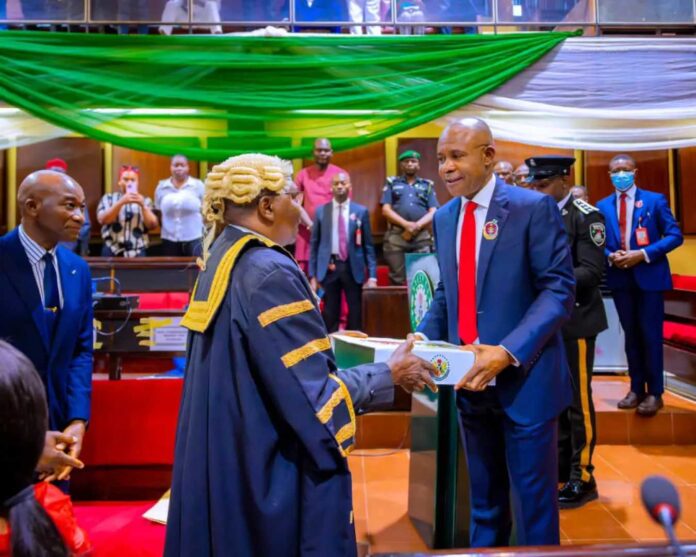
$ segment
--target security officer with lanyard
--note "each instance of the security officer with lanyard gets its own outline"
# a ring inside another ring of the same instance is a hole
[[[596,441],[595,412],[592,397],[591,385],[596,336],[608,326],[599,286],[604,272],[604,250],[606,235],[604,217],[598,209],[582,200],[573,198],[568,177],[575,158],[562,156],[541,156],[529,158],[525,162],[529,168],[528,182],[533,189],[552,196],[557,202],[568,235],[576,281],[576,302],[571,318],[563,327],[564,343],[573,382],[574,399],[572,404],[559,418],[559,479],[566,482],[559,492],[559,508],[576,508],[599,497],[593,473],[592,455]]]
[[[432,238],[430,227],[435,212],[439,205],[435,193],[433,181],[417,176],[420,166],[419,160],[421,156],[417,151],[407,150],[399,156],[400,168],[403,175],[388,177],[383,190],[383,195],[381,200],[382,212],[389,224],[383,243],[384,256],[390,269],[390,278],[393,283],[401,285],[405,283],[405,253],[429,253],[432,249]]]

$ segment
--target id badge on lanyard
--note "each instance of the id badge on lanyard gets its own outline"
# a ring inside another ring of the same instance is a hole
[[[639,247],[644,247],[650,244],[647,228],[642,226],[642,216],[639,220],[639,224],[635,232],[636,238],[636,242]]]

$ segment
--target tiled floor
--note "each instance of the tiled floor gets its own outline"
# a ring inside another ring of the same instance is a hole
[[[676,484],[684,504],[680,523],[677,528],[677,535],[683,540],[696,540],[696,508],[688,504],[696,499],[696,445],[678,446],[651,446],[603,445],[597,447],[595,454],[596,476],[601,498],[582,508],[561,513],[561,538],[563,544],[597,543],[664,540],[662,533],[646,514],[642,507],[639,490],[640,483],[648,474],[663,474]],[[369,543],[371,552],[414,551],[427,549],[407,517],[409,450],[361,450],[350,456],[352,474],[357,541]]]
[[[696,404],[672,393],[666,392],[663,397],[665,407],[654,417],[647,419],[638,415],[633,411],[617,410],[616,403],[624,397],[629,387],[628,377],[622,376],[598,376],[593,379],[592,387],[597,419],[598,444],[671,445],[696,444]]]

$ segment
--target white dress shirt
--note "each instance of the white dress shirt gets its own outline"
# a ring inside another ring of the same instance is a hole
[[[560,210],[564,209],[563,208],[567,203],[572,194],[572,193],[569,192],[561,201],[557,202],[557,205],[559,209]]]
[[[485,223],[488,210],[490,205],[496,182],[496,177],[494,173],[488,182],[474,197],[471,201],[475,202],[477,206],[474,212],[476,227],[476,261],[478,266],[478,261],[483,230]],[[457,225],[456,242],[456,251],[457,269],[458,271],[459,265],[461,238],[461,234],[466,206],[469,201],[466,197],[462,197],[462,203]]]
[[[18,231],[19,238],[29,261],[42,303],[45,307],[44,284],[44,273],[46,264],[42,257],[48,252],[41,246],[27,235],[21,224]],[[63,296],[58,261],[56,256],[57,246],[55,246],[49,251],[53,256],[53,262],[57,278],[60,306],[63,307]]]
[[[174,185],[171,178],[160,181],[155,191],[154,207],[162,212],[162,219],[161,238],[174,242],[186,242],[200,239],[204,234],[204,225],[201,211],[202,201],[205,191],[204,183],[195,178],[189,177],[186,183],[179,188]]]
[[[637,187],[634,185],[625,192],[615,191],[617,198],[617,222],[619,222],[619,233],[621,233],[620,226],[621,193],[625,193],[626,197],[625,201],[626,205],[626,229],[624,233],[624,239],[626,251],[631,250],[631,238],[633,227],[633,216],[634,212]],[[644,258],[647,263],[650,263],[650,260],[645,249],[639,249],[643,254]]]
[[[630,250],[631,243],[630,241],[631,237],[636,191],[636,187],[635,185],[625,192],[616,191],[617,205],[617,220],[619,223],[619,231],[621,234],[620,225],[620,217],[621,197],[622,193],[626,194],[625,204],[626,202],[626,229],[624,233],[624,239],[626,250]]]
[[[477,206],[474,211],[476,231],[476,264],[478,270],[478,263],[481,243],[488,210],[490,206],[496,183],[496,176],[494,173],[485,186],[474,196],[472,200]],[[466,206],[470,202],[466,197],[462,197],[462,204],[458,220],[456,242],[457,273],[459,273],[459,265],[461,241],[461,235]],[[513,361],[513,365],[519,366],[519,362],[515,356],[511,353],[502,345],[500,345],[510,356]],[[488,386],[494,386],[497,382],[495,376],[488,384]],[[478,338],[474,340],[473,344],[479,344],[480,340]]]
[[[346,201],[340,204],[333,200],[332,221],[332,255],[339,256],[339,231],[338,224],[339,212],[343,211],[344,220],[346,229],[346,240],[348,244],[349,223],[350,211],[350,201],[347,199]]]

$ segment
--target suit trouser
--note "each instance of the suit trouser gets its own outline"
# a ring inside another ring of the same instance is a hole
[[[631,381],[631,391],[639,395],[646,394],[661,396],[664,390],[663,333],[664,311],[664,295],[662,291],[644,291],[634,283],[627,288],[611,292],[625,336],[625,348]]]
[[[351,21],[356,23],[361,22],[380,22],[380,10],[381,0],[348,0],[348,8]],[[375,25],[366,27],[367,34],[381,34],[381,26]],[[362,26],[351,26],[350,30],[352,34],[363,34]]]
[[[593,403],[591,386],[596,336],[584,339],[564,339],[565,349],[571,374],[573,389],[573,403],[559,416],[559,477],[561,481],[574,480],[590,481],[594,468],[592,461],[596,440],[595,408]]]
[[[384,257],[390,269],[390,280],[395,284],[400,285],[406,283],[405,256],[406,253],[430,253],[432,250],[432,236],[428,230],[421,230],[415,238],[409,241],[405,240],[401,235],[403,231],[401,228],[390,226],[384,237],[383,244],[383,251]]]
[[[559,512],[557,493],[558,474],[557,457],[557,418],[531,425],[516,424],[507,416],[498,401],[493,386],[480,393],[458,394],[459,418],[469,468],[471,509],[470,543],[472,547],[509,546],[513,519],[518,545],[556,545],[560,543]],[[464,396],[469,397],[469,403],[461,401]]]
[[[350,267],[350,263],[346,261],[337,261],[335,271],[329,270],[321,284],[324,291],[324,309],[322,313],[328,332],[337,332],[340,320],[341,298],[341,292],[345,293],[348,309],[347,328],[351,330],[362,330],[362,284],[355,281]]]

